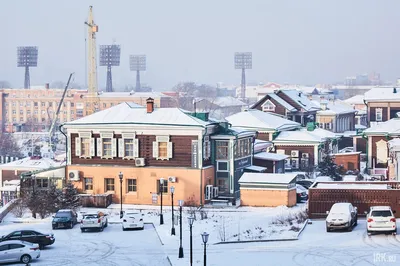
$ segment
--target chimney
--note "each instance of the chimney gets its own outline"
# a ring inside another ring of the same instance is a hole
[[[45,89],[49,89],[49,83],[45,83]]]
[[[150,98],[149,97],[146,101],[147,109],[147,113],[152,113],[154,110],[154,99]]]
[[[395,86],[393,89],[393,93],[397,93],[397,90]]]

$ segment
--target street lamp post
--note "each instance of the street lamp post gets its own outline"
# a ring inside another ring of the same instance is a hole
[[[208,240],[209,234],[205,232],[201,234],[204,246],[204,266],[206,266],[206,248]]]
[[[174,195],[174,190],[175,190],[174,186],[171,186],[170,190],[171,194],[172,210],[172,222],[171,235],[175,235],[174,219],[174,197],[173,199]]]
[[[192,227],[194,222],[194,218],[195,217],[191,216],[187,218],[189,219],[188,220],[190,231],[190,266],[194,265],[193,264],[193,255],[192,238]]]
[[[185,257],[184,256],[182,244],[182,207],[184,203],[183,199],[178,201],[179,205],[179,208],[180,214],[179,218],[180,222],[180,239],[179,256],[177,257],[181,258]]]
[[[120,187],[120,218],[124,217],[123,216],[122,203],[122,189],[123,177],[123,173],[121,172],[119,173]]]
[[[36,174],[32,175],[33,185],[32,189],[33,187],[33,195],[35,192],[35,187],[36,179],[36,175],[34,175]]]
[[[161,197],[160,200],[160,225],[163,225],[164,223],[162,207],[163,207],[163,189],[164,179],[162,178],[160,178],[160,188],[159,186],[160,196]]]

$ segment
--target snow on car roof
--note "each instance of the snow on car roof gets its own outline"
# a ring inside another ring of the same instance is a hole
[[[373,210],[391,210],[391,207],[389,206],[374,206],[369,209]]]
[[[349,209],[349,207],[350,203],[335,203],[331,208],[330,212],[341,212],[346,211],[346,213]]]

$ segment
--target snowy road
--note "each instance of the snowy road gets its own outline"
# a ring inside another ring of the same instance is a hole
[[[78,224],[71,230],[67,229],[53,230],[56,240],[54,244],[45,248],[41,253],[40,259],[32,263],[32,265],[55,266],[74,265],[78,266],[82,265],[89,266],[101,265],[118,266],[146,266],[150,265],[159,266],[168,266],[170,265],[162,248],[162,246],[152,225],[146,225],[144,230],[132,231],[122,231],[120,224],[111,224],[102,232],[81,232]],[[19,229],[32,229],[44,233],[51,232],[51,224],[47,223],[33,224],[6,224],[2,223],[0,226],[0,234],[3,235]]]
[[[212,245],[208,246],[208,261],[207,265],[222,265],[281,266],[350,266],[379,265],[400,265],[400,237],[389,235],[374,235],[370,237],[366,234],[365,220],[360,220],[358,226],[351,232],[335,232],[327,233],[325,230],[325,221],[314,221],[312,225],[308,225],[298,241],[238,244],[216,245]],[[194,253],[194,265],[202,265],[203,261],[203,251],[201,247],[197,247]],[[178,261],[175,266],[186,265]],[[190,255],[186,251],[185,256]]]

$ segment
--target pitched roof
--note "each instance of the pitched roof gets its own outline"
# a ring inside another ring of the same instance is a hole
[[[335,134],[327,130],[321,129],[322,128],[317,128],[312,131],[307,131],[307,129],[301,128],[303,129],[292,131],[286,131],[282,132],[277,136],[273,142],[302,142],[319,143],[324,141],[327,139],[336,138],[340,137]]]
[[[294,101],[300,105],[304,110],[309,111],[316,111],[321,109],[308,99],[307,95],[296,89],[283,89],[285,90],[280,90],[280,91],[289,97]]]
[[[70,125],[93,124],[152,124],[165,125],[188,126],[204,126],[212,123],[210,122],[206,122],[190,115],[189,112],[179,108],[154,108],[153,113],[147,113],[147,109],[145,107],[130,103],[125,102],[120,104],[74,121],[65,123],[66,126]]]
[[[289,120],[283,118],[279,116],[272,113],[263,112],[259,110],[249,109],[249,110],[242,112],[237,113],[233,115],[226,117],[226,120],[234,126],[238,127],[256,129],[263,130],[280,130],[291,129],[300,127],[299,123]]]
[[[400,89],[398,88],[397,87],[395,94],[394,92],[394,88],[392,87],[377,87],[367,91],[364,95],[364,99],[366,102],[373,101],[399,101],[400,99]]]
[[[269,97],[277,102],[281,105],[286,109],[289,111],[296,111],[296,108],[291,105],[274,93],[268,93],[265,95],[259,100],[251,106],[251,108],[255,108],[255,106],[260,105],[258,104],[266,102],[267,98],[268,97]]]
[[[290,183],[296,178],[297,174],[291,173],[280,174],[264,173],[253,173],[245,172],[241,177],[238,182],[241,184],[246,183],[260,183],[264,184],[268,183],[279,184],[288,184]]]
[[[317,112],[317,114],[324,115],[333,115],[340,114],[353,113],[357,112],[352,106],[339,100],[335,100],[333,101],[328,101],[326,110],[321,110]],[[319,107],[321,106],[321,103],[317,101],[313,101],[314,104]]]
[[[364,130],[363,132],[368,135],[371,134],[383,134],[396,135],[400,135],[400,118],[393,118],[389,120],[384,122],[381,122],[372,126],[371,127]]]
[[[364,104],[364,94],[360,94],[362,95],[356,95],[352,97],[345,100],[343,101],[349,104]]]
[[[20,169],[26,169],[30,170],[41,169],[46,169],[54,167],[58,167],[64,163],[57,162],[51,159],[47,158],[34,159],[30,157],[27,157],[22,159],[0,165],[0,169],[9,169],[13,170]]]
[[[263,152],[259,152],[261,153],[254,154],[254,158],[257,159],[264,160],[275,161],[279,161],[287,159],[290,156],[286,155],[273,153]]]

